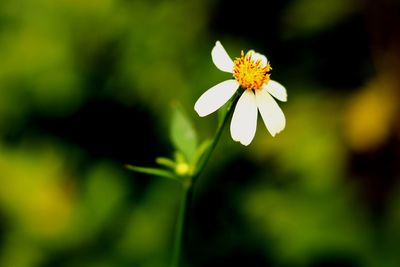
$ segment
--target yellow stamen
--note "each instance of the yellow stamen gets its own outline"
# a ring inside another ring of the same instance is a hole
[[[269,63],[269,61],[265,66],[260,59],[254,60],[252,57],[253,53],[249,51],[245,56],[242,50],[241,53],[241,57],[235,59],[234,64],[233,77],[236,79],[243,89],[247,89],[250,90],[255,89],[259,89],[265,84],[269,81],[270,77],[269,73],[272,69]]]

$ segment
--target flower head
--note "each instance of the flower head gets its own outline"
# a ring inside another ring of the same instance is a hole
[[[232,73],[234,79],[230,79],[222,82],[214,86],[201,95],[195,104],[195,110],[201,117],[206,116],[216,111],[228,101],[235,93],[240,86],[244,91],[237,103],[235,108],[230,127],[232,139],[245,145],[249,145],[253,139],[256,131],[258,111],[259,111],[267,129],[274,136],[285,128],[285,116],[273,97],[281,101],[287,101],[287,96],[286,89],[279,83],[270,79],[270,72],[272,69],[266,57],[252,50],[248,51],[246,54],[242,51],[240,56],[233,61],[218,40],[211,52],[213,61],[217,68],[225,72]]]
[[[270,74],[267,73],[272,69],[270,65],[267,61],[265,57],[261,59],[262,55],[258,54],[251,50],[244,55],[243,49],[241,52],[241,57],[234,60],[233,76],[243,89],[260,89],[263,85],[269,81]]]

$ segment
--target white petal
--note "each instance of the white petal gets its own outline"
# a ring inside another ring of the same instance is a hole
[[[232,60],[229,56],[226,51],[222,45],[219,41],[217,41],[211,52],[212,58],[213,61],[217,68],[221,70],[222,71],[232,73],[233,71],[234,64]]]
[[[286,102],[287,100],[287,93],[285,87],[276,81],[271,80],[264,86],[263,90],[265,90],[268,92],[277,99],[281,101]]]
[[[246,146],[250,144],[254,137],[256,132],[257,120],[257,108],[256,99],[254,94],[251,90],[246,90],[239,99],[235,108],[230,127],[231,135],[234,141],[238,141],[242,144]]]
[[[200,97],[196,102],[194,108],[197,113],[202,117],[206,116],[212,113],[218,109],[222,106],[233,96],[237,89],[238,89],[239,85],[236,80],[227,80],[214,86],[201,95]]]
[[[257,105],[262,117],[267,129],[271,134],[273,136],[281,131],[285,128],[285,117],[282,111],[276,102],[270,94],[265,90],[256,90],[256,99]]]
[[[268,62],[266,57],[263,55],[254,51],[255,50],[251,50],[247,52],[247,54],[251,53],[251,58],[254,60],[260,60],[262,64],[263,68],[264,67],[266,66]]]

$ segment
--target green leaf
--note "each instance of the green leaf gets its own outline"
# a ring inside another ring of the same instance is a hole
[[[176,164],[177,163],[172,160],[168,158],[162,157],[157,157],[156,159],[156,163],[172,169],[175,169],[176,165]]]
[[[185,156],[182,152],[178,151],[175,151],[174,154],[175,162],[178,163],[186,163],[187,161],[186,157]]]
[[[175,105],[173,108],[173,112],[171,130],[170,134],[172,142],[176,149],[182,152],[185,156],[187,161],[191,162],[194,156],[196,150],[197,144],[197,136],[195,131],[191,123],[187,117],[179,106]]]
[[[130,170],[141,173],[158,176],[166,178],[175,180],[179,180],[176,175],[166,170],[155,168],[146,167],[142,167],[130,165],[126,165],[126,169],[127,168]]]

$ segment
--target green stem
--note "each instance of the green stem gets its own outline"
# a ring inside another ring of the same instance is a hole
[[[225,114],[223,118],[220,122],[213,140],[209,148],[201,160],[198,167],[196,168],[196,172],[194,173],[192,177],[193,183],[194,184],[205,168],[206,165],[219,140],[225,126],[229,118],[233,111],[233,106],[236,102],[241,94],[240,89],[234,96],[229,103]]]
[[[215,148],[219,140],[223,130],[233,110],[233,105],[238,99],[240,95],[240,91],[238,91],[229,103],[223,118],[220,122],[213,140],[210,146],[205,153],[200,162],[194,174],[186,180],[183,184],[183,194],[177,224],[176,234],[174,247],[174,251],[172,263],[172,267],[181,267],[184,262],[185,256],[186,240],[188,225],[188,219],[189,215],[190,203],[192,199],[193,193],[193,188],[195,183],[205,168],[211,155]]]
[[[189,180],[187,183],[183,183],[183,192],[181,204],[177,223],[176,236],[175,238],[174,251],[172,263],[172,267],[179,267],[183,264],[185,255],[186,241],[187,232],[188,226],[188,220],[189,214],[190,204],[193,194],[193,187]]]

